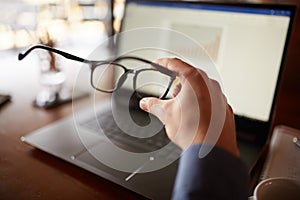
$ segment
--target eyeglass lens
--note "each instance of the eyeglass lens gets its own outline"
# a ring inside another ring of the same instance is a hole
[[[150,70],[143,70],[139,71],[135,77],[134,86],[134,88],[137,93],[140,97],[149,96],[153,96],[160,97],[165,93],[168,88],[168,87],[170,81],[170,77],[158,71],[152,70],[148,69]]]
[[[92,86],[97,89],[102,91],[113,92],[116,88],[121,77],[125,72],[125,70],[122,66],[117,63],[107,63],[105,64],[97,65],[94,69],[92,73],[92,79],[91,77],[92,82]]]
[[[167,91],[170,81],[170,77],[160,72],[155,70],[147,63],[138,60],[130,59],[124,59],[119,61],[107,64],[102,64],[95,67],[92,76],[92,81],[93,87],[99,90],[108,92],[112,92],[118,88],[121,85],[122,88],[133,89],[141,97],[148,96],[152,96],[161,97]],[[129,74],[125,74],[126,71],[125,68],[130,69],[135,69],[135,73],[133,77],[129,77]],[[124,80],[126,77],[126,81]],[[122,82],[120,85],[120,81]]]

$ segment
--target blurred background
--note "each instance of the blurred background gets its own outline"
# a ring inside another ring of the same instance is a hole
[[[0,51],[24,48],[39,42],[46,42],[47,38],[54,41],[56,45],[60,46],[89,45],[95,44],[96,41],[100,41],[113,33],[113,27],[117,30],[119,29],[119,18],[121,18],[123,14],[123,4],[124,0],[119,0],[112,2],[109,0],[45,0],[41,1],[35,0],[0,0],[1,5],[0,10],[1,14],[0,21]],[[112,27],[112,17],[111,17],[113,6],[115,11],[114,14],[116,20]],[[77,43],[80,39],[80,44]]]
[[[54,66],[49,66],[52,61],[58,71],[62,71],[67,75],[64,84],[71,88],[83,63],[77,63],[66,59],[60,56],[55,55],[55,60],[51,60],[52,56],[48,52],[41,50],[36,50],[28,56],[22,61],[17,60],[19,52],[23,52],[32,45],[39,44],[43,44],[66,51],[83,58],[87,58],[95,48],[112,35],[119,30],[124,8],[124,0],[41,0],[0,0],[0,59],[0,93],[9,94],[14,98],[17,88],[24,90],[23,96],[27,96],[31,95],[31,101],[35,98],[30,93],[28,86],[37,87],[30,89],[41,90],[41,73]]]
[[[22,101],[15,103],[24,103],[26,97],[28,102],[32,102],[36,95],[38,88],[31,88],[28,91],[28,87],[39,87],[39,78],[41,71],[41,67],[39,63],[39,51],[32,53],[22,61],[18,61],[17,57],[19,52],[22,52],[32,45],[39,43],[49,44],[56,48],[61,49],[82,57],[86,57],[103,41],[112,34],[119,31],[124,7],[124,0],[0,0],[0,93],[9,93],[15,100],[22,97]],[[300,84],[298,83],[300,75],[299,71],[300,59],[299,55],[300,27],[300,17],[299,13],[300,1],[296,0],[231,0],[228,2],[240,2],[282,4],[291,4],[297,6],[297,11],[284,70],[278,99],[276,109],[278,114],[274,115],[274,124],[284,123],[296,127],[300,127],[298,118],[286,120],[286,114],[295,113],[298,117],[300,108],[293,105],[299,105]],[[82,64],[69,61],[58,56],[57,58],[58,66],[70,74],[66,81],[68,85],[72,85],[73,80],[76,76]],[[24,92],[20,94],[16,94],[18,89]]]

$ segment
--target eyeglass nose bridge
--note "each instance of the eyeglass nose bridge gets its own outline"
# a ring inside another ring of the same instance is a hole
[[[128,74],[132,74],[133,76],[133,80],[132,85],[133,83],[132,87],[135,92],[137,88],[136,87],[136,83],[138,74],[142,71],[145,70],[144,68],[140,69],[129,69],[125,68],[125,73],[123,74],[122,75],[119,79],[117,83],[117,85],[114,90],[115,91],[119,89],[124,83],[126,80],[128,76]],[[165,96],[165,95],[166,94],[162,95]]]
[[[124,67],[125,71],[121,76],[119,79],[115,88],[113,91],[115,91],[119,89],[124,83],[126,80],[128,76],[128,74],[133,74],[134,78],[134,80],[137,74],[138,70],[134,69],[129,69],[125,68]],[[133,85],[133,89],[135,89],[134,87]]]

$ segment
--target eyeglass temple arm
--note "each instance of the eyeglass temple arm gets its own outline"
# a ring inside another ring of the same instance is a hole
[[[130,58],[142,61],[143,62],[147,63],[151,65],[157,69],[159,71],[170,76],[175,79],[176,75],[174,72],[158,64],[148,60],[142,58],[131,56],[126,56],[127,59],[128,58]],[[126,57],[122,57],[118,58],[121,59]]]
[[[30,48],[24,53],[19,53],[18,58],[18,60],[21,60],[25,58],[32,50],[37,49],[42,49],[50,51],[58,54],[68,59],[74,60],[79,62],[88,63],[96,63],[100,61],[92,61],[84,59],[68,53],[61,51],[57,49],[52,48],[48,46],[39,44],[40,45],[35,45]],[[168,75],[174,78],[176,75],[175,73],[168,69],[163,67],[160,65],[144,59],[142,58],[140,58],[128,56],[127,58],[132,58],[137,59],[152,65],[153,66],[159,71]],[[121,59],[120,57],[119,59]]]
[[[153,66],[159,71],[170,76],[174,79],[175,79],[176,75],[174,72],[166,68],[161,66],[161,65],[151,62],[152,67]]]
[[[30,48],[24,53],[19,53],[18,58],[20,60],[24,59],[32,50],[37,49],[42,49],[50,51],[58,54],[68,59],[69,59],[85,63],[89,63],[94,61],[92,61],[86,60],[84,59],[73,55],[56,49],[43,45],[35,45]]]

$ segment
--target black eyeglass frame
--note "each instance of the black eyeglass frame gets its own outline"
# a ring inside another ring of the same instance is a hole
[[[171,86],[176,78],[176,74],[172,71],[158,64],[148,60],[139,57],[131,56],[122,56],[112,59],[100,61],[87,60],[79,57],[60,50],[44,45],[39,44],[31,47],[23,53],[19,53],[18,58],[18,60],[21,60],[25,58],[32,50],[37,49],[42,49],[50,51],[60,55],[68,59],[84,63],[89,64],[91,71],[91,75],[90,79],[92,87],[96,90],[99,91],[107,93],[112,93],[117,90],[122,86],[126,79],[128,74],[130,73],[134,74],[133,83],[134,90],[136,91],[136,78],[139,73],[146,70],[152,70],[157,71],[170,77],[170,82],[169,80],[168,86],[165,92],[158,98],[163,99],[165,99],[170,90]],[[112,64],[116,65],[120,67],[124,70],[124,72],[118,81],[116,86],[114,89],[110,90],[103,90],[99,88],[96,87],[93,83],[93,75],[94,71],[96,68],[108,64]],[[143,68],[145,69],[129,69],[117,62],[127,59],[128,59],[140,61],[150,65],[154,67],[153,69]]]

